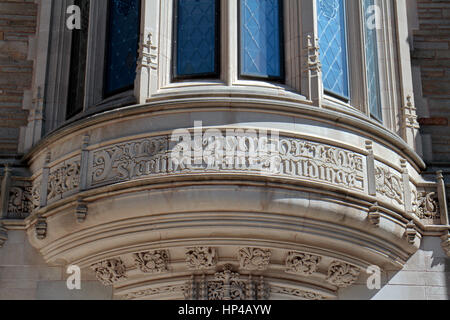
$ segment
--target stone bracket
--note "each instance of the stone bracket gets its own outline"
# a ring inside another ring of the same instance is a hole
[[[35,227],[35,231],[37,239],[42,240],[46,238],[47,234],[47,220],[45,217],[39,216],[36,223]]]

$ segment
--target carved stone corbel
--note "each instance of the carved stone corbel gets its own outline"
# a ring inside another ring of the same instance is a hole
[[[377,202],[375,202],[374,205],[369,208],[368,216],[368,220],[376,227],[379,227],[381,215],[379,211],[379,206]]]
[[[87,217],[88,213],[88,209],[87,205],[84,201],[80,200],[78,200],[75,212],[75,215],[78,223],[84,223]]]
[[[415,224],[414,221],[411,221],[407,224],[405,233],[408,241],[410,244],[414,244],[415,243],[416,235],[417,237],[417,232],[415,228]]]
[[[47,225],[46,218],[39,216],[36,223],[35,228],[36,235],[37,239],[42,240],[46,238],[47,234]]]

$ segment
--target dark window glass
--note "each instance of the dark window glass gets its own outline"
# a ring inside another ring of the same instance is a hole
[[[381,121],[382,119],[380,87],[379,66],[378,59],[377,34],[376,25],[372,25],[372,23],[367,15],[369,12],[373,12],[372,8],[375,4],[375,0],[364,0],[364,11],[366,15],[366,22],[364,27],[365,31],[365,45],[366,67],[367,81],[368,103],[371,116]]]
[[[136,71],[138,52],[138,46],[140,31],[140,0],[109,0],[109,5],[108,9],[109,13],[107,44],[105,85],[104,90],[105,96],[109,96],[133,88],[136,75]]]
[[[174,77],[179,79],[197,77],[217,77],[219,73],[218,55],[219,39],[219,1],[215,0],[175,0],[175,13],[176,17],[175,38],[176,43],[174,52],[175,56]]]
[[[240,0],[240,75],[243,77],[250,77],[276,79],[282,79],[284,71],[283,64],[283,57],[284,53],[283,46],[282,6],[280,0]]]
[[[74,29],[72,32],[70,67],[67,108],[66,113],[66,118],[69,119],[82,111],[84,104],[85,81],[86,69],[87,50],[88,38],[90,0],[75,0],[74,4],[80,7],[81,11],[81,30]]]
[[[349,90],[348,63],[346,33],[346,19],[345,0],[318,0],[318,26],[321,64],[322,62],[323,82],[325,91],[343,98],[348,99],[350,95]]]

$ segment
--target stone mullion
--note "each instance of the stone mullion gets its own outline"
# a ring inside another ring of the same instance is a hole
[[[302,55],[301,66],[302,70],[301,75],[301,93],[316,106],[321,107],[322,105],[323,93],[322,74],[319,53],[318,23],[317,16],[317,0],[302,0],[300,3],[300,16],[302,25],[301,27]]]
[[[137,68],[137,74],[135,82],[135,93],[138,103],[143,104],[158,90],[159,49],[158,51],[159,35],[159,23],[160,1],[154,0],[146,0],[141,2],[141,26],[139,48],[139,54]]]

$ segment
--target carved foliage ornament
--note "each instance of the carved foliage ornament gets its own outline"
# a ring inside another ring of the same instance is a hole
[[[162,273],[168,271],[168,260],[169,262],[168,253],[166,250],[157,250],[155,251],[145,252],[134,254],[136,265],[142,272],[147,273]]]
[[[404,204],[403,179],[399,177],[392,173],[390,169],[382,167],[376,167],[376,188],[377,192],[395,201],[399,204]]]
[[[240,268],[244,270],[254,271],[258,270],[261,271],[266,270],[269,264],[271,255],[271,251],[258,248],[241,248],[239,251]]]
[[[299,274],[306,276],[312,275],[313,273],[317,271],[317,267],[321,260],[320,256],[313,255],[304,253],[290,252],[286,260],[286,272]]]
[[[361,271],[359,268],[343,262],[334,261],[329,267],[327,281],[328,282],[338,287],[343,288],[347,287],[351,285],[356,282],[359,276]]]
[[[65,165],[58,168],[50,173],[48,183],[48,199],[52,199],[67,192],[71,191],[79,187],[80,180],[80,161],[73,161],[75,162],[65,164]]]
[[[209,269],[215,267],[217,261],[216,252],[215,248],[205,247],[198,247],[196,248],[190,248],[186,253],[186,262],[189,269],[194,270],[200,270]]]
[[[414,190],[413,193],[413,211],[415,215],[421,219],[436,219],[440,218],[438,202],[436,200],[436,196],[435,192],[418,192]]]
[[[106,286],[112,285],[119,281],[126,279],[126,268],[123,262],[120,258],[112,259],[100,262],[91,266],[91,268],[95,273],[98,280]]]

